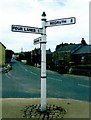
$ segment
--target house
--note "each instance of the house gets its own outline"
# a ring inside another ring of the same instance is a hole
[[[5,51],[6,47],[0,42],[0,65],[2,65],[0,66],[5,65]]]
[[[66,45],[57,49],[53,54],[53,59],[55,63],[54,62],[55,66],[59,66],[60,65],[70,63],[68,62],[73,61],[72,54],[79,49],[80,49],[81,45],[79,44],[66,44]]]
[[[57,66],[61,66],[59,65],[63,66],[61,65],[68,66],[69,63],[74,63],[74,62],[78,64],[81,60],[81,62],[84,61],[84,58],[86,62],[86,59],[89,63],[91,61],[90,58],[91,58],[89,49],[90,47],[90,45],[89,47],[84,39],[83,37],[81,40],[81,43],[77,44],[70,43],[70,44],[67,43],[63,44],[63,43],[59,45],[56,46],[56,51],[54,52],[52,58],[53,56],[53,61],[56,67]],[[86,57],[88,57],[88,61],[86,58]],[[84,57],[85,54],[85,58]]]
[[[75,63],[82,64],[91,64],[91,45],[82,45],[80,49],[79,49],[75,52],[73,54]]]
[[[69,72],[69,69],[72,68],[72,71],[70,71],[74,73],[73,74],[85,75],[90,76],[91,74],[91,45],[86,44],[86,40],[85,42],[84,38],[82,38],[81,43],[77,44],[63,44],[63,43],[59,45],[57,45],[56,50],[53,54],[52,56],[53,58],[54,66],[55,70],[56,70],[61,73],[65,73]]]

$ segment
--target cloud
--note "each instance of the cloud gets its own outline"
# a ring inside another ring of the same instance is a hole
[[[0,16],[2,16],[0,19],[0,41],[2,40],[6,47],[12,49],[19,52],[21,47],[25,48],[25,50],[29,50],[36,47],[39,47],[39,45],[35,46],[33,44],[33,40],[36,38],[41,36],[41,35],[21,33],[15,33],[11,32],[11,24],[28,26],[37,27],[42,27],[41,20],[42,16],[41,16],[43,11],[45,11],[47,20],[59,19],[64,18],[72,17],[76,17],[76,23],[75,25],[63,26],[53,27],[49,27],[46,29],[47,35],[47,48],[49,48],[50,47],[53,51],[56,45],[56,44],[60,44],[62,42],[70,42],[79,43],[82,36],[83,37],[87,40],[85,41],[90,41],[88,40],[89,34],[88,36],[89,30],[89,0],[66,0],[1,0],[0,3]],[[16,47],[17,45],[17,49]]]
[[[42,5],[48,8],[49,6],[49,9],[53,8],[51,9],[56,9],[57,7],[57,9],[61,7],[64,7],[67,0],[38,0]]]

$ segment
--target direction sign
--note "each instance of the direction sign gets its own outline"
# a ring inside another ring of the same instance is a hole
[[[35,45],[41,42],[42,40],[42,38],[40,37],[36,39],[34,39],[34,45]]]
[[[38,34],[42,34],[42,28],[33,27],[25,26],[17,25],[13,25],[12,24],[11,29],[13,32],[17,32],[30,33]]]
[[[74,17],[69,17],[71,18],[66,18],[58,19],[47,21],[46,22],[46,27],[58,26],[62,25],[66,25],[75,24],[76,22],[76,18]]]
[[[42,28],[31,27],[27,26],[16,25],[12,25],[11,29],[13,32],[17,32],[30,33],[41,34],[42,36],[42,38],[40,37],[36,39],[34,39],[34,45],[40,43],[41,41],[41,47],[40,45],[41,49],[41,109],[42,111],[46,110],[46,27],[58,26],[62,25],[66,25],[75,24],[76,22],[76,18],[74,17],[66,18],[58,19],[47,21],[46,22],[46,17],[45,19],[46,15],[44,11],[42,15],[43,18],[41,19],[42,21]]]

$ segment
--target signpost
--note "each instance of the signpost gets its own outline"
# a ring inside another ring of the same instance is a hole
[[[46,15],[44,11],[42,15],[42,20],[41,18],[42,22],[42,26],[43,30],[42,38],[41,47],[41,111],[47,110],[46,109],[46,26],[45,28],[46,21],[46,17],[45,19]]]
[[[75,24],[76,22],[76,18],[74,17],[66,18],[58,19],[47,21],[46,20],[45,16],[46,17],[45,11],[44,13],[43,11],[42,18],[42,28],[32,27],[26,26],[16,25],[12,25],[11,28],[12,32],[19,32],[28,33],[41,34],[41,37],[38,38],[34,40],[34,45],[38,44],[39,42],[41,45],[41,111],[47,110],[46,109],[46,28],[49,27],[55,26],[68,25]]]
[[[40,37],[35,39],[34,40],[34,45],[39,44],[42,40],[42,38]]]

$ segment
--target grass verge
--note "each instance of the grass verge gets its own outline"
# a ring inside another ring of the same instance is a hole
[[[64,117],[65,118],[89,118],[89,107],[91,103],[87,102],[77,101],[78,100],[62,99],[58,99],[54,98],[56,99],[49,98],[51,99],[47,99],[47,104],[56,105],[61,107],[65,109],[67,112]],[[2,100],[2,118],[22,118],[22,108],[23,110],[26,106],[31,105],[40,104],[40,99],[35,99],[29,98],[31,99],[25,98],[20,98],[22,99],[18,98],[20,99],[16,98],[15,99],[7,98],[8,99],[5,98],[3,99]]]

